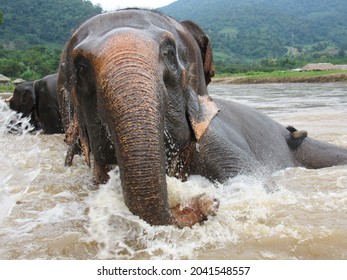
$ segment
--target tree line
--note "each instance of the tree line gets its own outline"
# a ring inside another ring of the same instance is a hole
[[[90,1],[82,0],[15,0],[1,0],[0,13],[0,73],[12,78],[22,78],[26,80],[34,80],[55,72],[58,70],[61,52],[66,42],[74,30],[83,22],[89,18],[102,12],[101,6],[94,6]]]
[[[347,9],[347,1],[333,0],[329,1],[319,0],[209,0],[179,0],[161,11],[181,20],[189,19],[198,23],[207,33],[211,39],[214,53],[214,62],[218,73],[240,73],[250,71],[271,71],[275,70],[297,68],[311,62],[330,62],[336,64],[347,64],[346,52],[347,48],[347,14],[342,12]],[[101,7],[92,5],[88,0],[2,0],[0,10],[0,73],[13,78],[20,77],[27,80],[35,79],[58,71],[60,55],[65,43],[72,33],[82,22],[91,17],[102,12]]]
[[[302,55],[308,57],[318,55],[330,49],[347,50],[347,5],[347,1],[334,0],[243,0],[179,0],[160,10],[179,20],[192,20],[199,24],[211,38],[217,63],[225,65],[236,64],[254,64],[265,58],[281,59],[286,56],[298,56]]]
[[[33,80],[41,78],[46,75],[54,73],[58,71],[60,57],[61,53],[61,49],[57,48],[52,48],[45,46],[34,46],[29,49],[25,50],[10,50],[0,49],[0,73],[6,76],[14,78],[18,78],[19,77],[26,80]]]
[[[84,21],[93,16],[102,12],[101,7],[93,5],[90,1],[82,0],[15,0],[1,0],[1,4],[0,9],[3,13],[3,23],[0,29],[0,45],[7,49],[15,49],[24,50],[29,48],[34,45],[53,45],[62,47],[68,39],[73,31]]]

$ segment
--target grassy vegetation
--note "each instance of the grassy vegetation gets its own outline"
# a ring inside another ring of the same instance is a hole
[[[347,75],[347,70],[339,70],[317,71],[307,71],[301,72],[291,71],[287,70],[289,71],[284,71],[262,72],[256,72],[252,71],[245,73],[236,73],[230,74],[228,73],[216,74],[215,78],[239,77],[252,77],[261,78],[292,77],[296,77],[319,76],[333,74],[342,73],[346,73]]]
[[[9,92],[13,92],[15,87],[15,85],[13,84],[0,84],[0,93]]]
[[[347,82],[347,70],[332,70],[330,71],[308,71],[304,72],[288,71],[259,72],[250,71],[246,73],[226,74],[227,73],[218,74],[214,77],[214,81],[220,82],[224,80],[230,83],[234,82],[237,83],[269,83],[280,82],[278,83],[287,82]]]

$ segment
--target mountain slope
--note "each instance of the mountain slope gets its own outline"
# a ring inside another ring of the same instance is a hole
[[[208,34],[212,40],[215,62],[221,65],[256,62],[265,58],[284,58],[282,56],[303,54],[312,57],[324,57],[324,53],[337,54],[340,50],[343,57],[347,48],[347,1],[343,0],[222,0],[179,0],[159,10],[179,20],[189,19],[198,23]],[[3,14],[4,22],[0,26],[0,60],[4,58],[3,52],[10,50],[25,50],[35,45],[44,45],[49,48],[53,47],[61,49],[74,29],[86,19],[102,12],[101,7],[92,5],[88,0],[0,0],[0,10]],[[2,65],[8,63],[3,61]]]
[[[327,48],[347,48],[347,1],[340,0],[226,0],[179,0],[159,10],[179,20],[191,19],[201,25],[211,38],[215,52],[219,54],[220,58],[245,61],[267,57],[280,57],[286,55],[290,49],[296,52],[308,52],[321,51]]]
[[[102,12],[101,6],[93,6],[92,2],[81,0],[1,0],[0,5],[0,9],[3,13],[4,21],[0,28],[0,45],[13,49],[25,49],[33,45],[44,44],[55,44],[61,46],[65,43],[70,35],[72,30],[87,19]]]

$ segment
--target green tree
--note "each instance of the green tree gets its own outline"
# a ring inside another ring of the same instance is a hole
[[[339,58],[344,58],[345,56],[345,49],[343,48],[341,48],[338,53],[337,56]]]
[[[0,73],[10,77],[18,77],[22,78],[26,80],[30,80],[37,79],[52,73],[57,72],[59,64],[59,60],[61,52],[61,49],[53,49],[46,46],[36,46],[26,50],[8,50],[0,49]]]
[[[12,58],[8,58],[10,59],[0,59],[0,73],[2,73],[7,76],[14,77],[18,76],[24,69],[24,65]]]
[[[290,49],[298,49],[297,56],[304,50],[306,56],[318,51],[323,51],[328,48],[336,48],[347,43],[347,1],[335,0],[242,0],[178,0],[159,10],[179,20],[191,20],[199,24],[208,34],[211,39],[214,53],[231,55],[235,63],[234,57],[243,63],[256,63],[265,58],[274,58],[279,59],[285,57]],[[230,61],[226,60],[224,65],[228,65]]]
[[[41,78],[46,75],[54,73],[58,71],[59,60],[63,46],[71,35],[71,32],[87,19],[102,12],[101,6],[94,6],[89,0],[15,0],[1,0],[0,22],[1,26],[0,31],[0,73],[13,78],[22,78],[26,80],[31,80]]]
[[[101,8],[93,5],[90,1],[84,0],[15,0],[1,0],[1,10],[6,17],[0,29],[0,44],[5,45],[13,42],[16,49],[27,49],[34,45],[43,45],[48,44],[53,45],[63,46],[71,35],[71,32],[79,26],[83,22],[93,16],[102,12]],[[20,44],[17,46],[16,42]]]

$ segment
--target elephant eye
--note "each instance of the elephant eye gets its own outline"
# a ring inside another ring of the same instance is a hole
[[[89,65],[87,60],[82,56],[78,56],[75,60],[74,62],[77,74],[82,75],[88,71]]]
[[[82,74],[87,71],[87,67],[88,68],[86,64],[80,63],[77,65],[77,70],[78,74]]]
[[[164,56],[169,62],[174,63],[176,62],[176,51],[174,47],[172,46],[168,46],[163,52]]]
[[[165,82],[166,84],[175,83],[179,75],[178,74],[178,61],[176,47],[175,43],[172,38],[168,36],[162,43],[161,46],[161,54],[165,67],[164,76]]]

